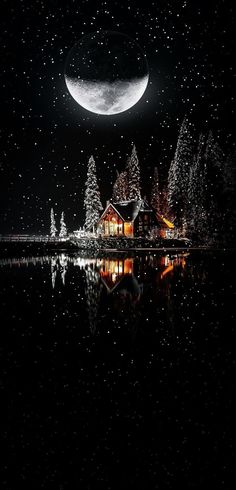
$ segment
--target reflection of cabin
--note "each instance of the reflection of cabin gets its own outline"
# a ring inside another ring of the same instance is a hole
[[[102,259],[100,266],[100,275],[102,280],[109,292],[110,292],[117,286],[124,276],[133,274],[133,259],[131,258],[126,259]]]
[[[143,200],[139,200],[137,201],[129,201],[117,203],[109,203],[100,218],[97,224],[97,230],[100,235],[104,237],[114,236],[137,237],[147,236],[150,232],[154,231],[157,236],[166,237],[175,226],[159,214],[155,212],[153,208],[149,207],[147,203]]]
[[[133,272],[134,266],[134,258],[126,258],[124,259],[102,259],[100,265],[100,274],[102,282],[105,286],[108,293],[118,292],[126,297],[132,298],[132,303],[137,302],[140,298],[142,291],[142,285],[139,284]]]

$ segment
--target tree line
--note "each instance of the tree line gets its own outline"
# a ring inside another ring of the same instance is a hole
[[[235,208],[236,164],[235,153],[226,155],[222,149],[217,139],[210,130],[206,135],[202,133],[196,138],[194,125],[185,117],[180,128],[174,157],[170,164],[166,181],[160,185],[159,173],[157,165],[154,168],[149,198],[145,198],[156,212],[174,222],[176,237],[189,237],[194,243],[209,244],[229,244],[235,242],[235,234],[236,212]],[[133,200],[140,200],[142,195],[141,188],[140,165],[135,145],[133,145],[130,157],[128,157],[125,167],[121,172],[117,172],[116,178],[112,191],[112,201],[116,203]],[[95,226],[103,209],[97,177],[95,159],[91,156],[88,162],[87,176],[85,184],[84,204],[85,214],[85,229],[88,230]],[[56,234],[54,213],[51,217],[51,235]],[[60,236],[65,236],[64,212],[61,221]]]
[[[202,133],[196,138],[194,134],[194,127],[186,116],[181,126],[174,157],[170,165],[167,182],[169,215],[174,221],[178,236],[186,236],[192,239],[195,243],[210,244],[225,244],[235,241],[235,233],[236,213],[235,209],[236,167],[235,154],[225,154],[216,138],[211,130],[206,134]]]

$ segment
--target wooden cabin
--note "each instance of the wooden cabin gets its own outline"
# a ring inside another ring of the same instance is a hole
[[[97,224],[97,234],[103,237],[120,237],[124,236],[129,238],[138,237],[143,237],[148,236],[152,231],[156,236],[167,237],[169,232],[174,229],[174,225],[158,213],[143,200],[139,200],[137,201],[128,201],[116,203],[108,203]]]

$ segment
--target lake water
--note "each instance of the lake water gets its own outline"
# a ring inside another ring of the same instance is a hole
[[[234,374],[235,368],[235,292],[233,281],[234,255],[229,253],[192,252],[180,254],[114,255],[94,258],[61,254],[53,257],[0,258],[1,288],[1,349],[3,361],[2,378],[3,400],[8,399],[7,417],[3,419],[2,430],[9,456],[3,464],[3,488],[58,489],[104,490],[109,489],[176,489],[180,484],[182,489],[232,489],[230,481],[235,455],[234,439],[232,434]]]

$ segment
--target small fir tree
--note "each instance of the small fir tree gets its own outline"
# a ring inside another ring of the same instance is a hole
[[[67,235],[67,228],[65,222],[64,210],[61,214],[60,223],[60,231],[59,235],[61,238],[65,238]]]
[[[50,216],[51,221],[50,228],[50,233],[51,237],[55,237],[57,232],[56,224],[55,219],[54,211],[52,207],[51,209]]]

